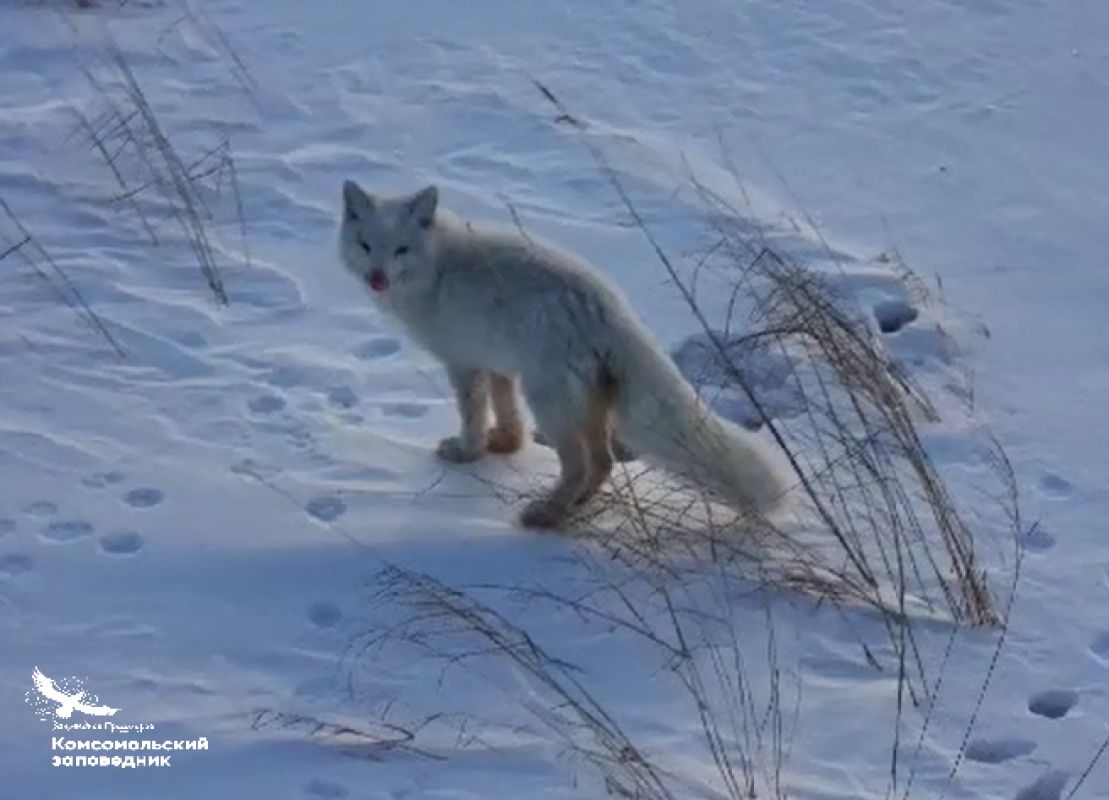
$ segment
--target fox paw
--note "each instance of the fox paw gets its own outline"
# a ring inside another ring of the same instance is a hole
[[[521,524],[530,528],[555,528],[561,526],[567,516],[567,509],[560,504],[552,502],[546,498],[533,501],[526,506],[520,517]]]
[[[459,436],[442,439],[436,449],[437,456],[443,460],[454,463],[465,463],[474,461],[481,457],[482,449],[465,444]]]
[[[486,448],[491,452],[501,454],[513,453],[519,450],[523,443],[523,434],[521,430],[508,428],[493,427],[488,431]]]

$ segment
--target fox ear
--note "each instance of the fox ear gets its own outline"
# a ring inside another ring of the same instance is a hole
[[[431,228],[438,202],[438,190],[436,186],[432,185],[417,192],[407,203],[409,214],[417,219],[421,228]]]
[[[367,193],[355,182],[347,179],[343,184],[343,195],[345,215],[348,220],[356,220],[373,212],[375,203],[372,196]]]

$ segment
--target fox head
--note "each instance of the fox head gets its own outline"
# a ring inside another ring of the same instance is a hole
[[[438,199],[438,189],[431,185],[409,196],[387,198],[370,195],[354,182],[347,179],[343,185],[343,213],[340,236],[340,254],[345,267],[371,291],[384,300],[394,294],[418,291],[434,280],[429,255]]]

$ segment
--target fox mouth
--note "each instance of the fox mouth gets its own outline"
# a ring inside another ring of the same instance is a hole
[[[378,269],[373,269],[365,278],[366,282],[374,292],[383,292],[389,288],[389,280],[384,270]]]

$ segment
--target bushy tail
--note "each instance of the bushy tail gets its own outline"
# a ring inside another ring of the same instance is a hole
[[[737,509],[769,513],[782,505],[788,486],[784,470],[764,444],[751,432],[717,417],[700,399],[669,358],[654,345],[646,332],[633,331],[619,360],[615,409],[618,435],[636,453],[710,492]]]

